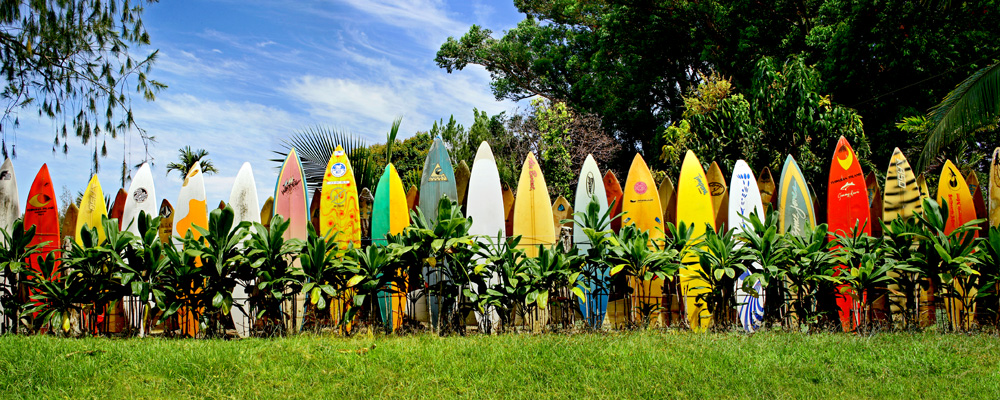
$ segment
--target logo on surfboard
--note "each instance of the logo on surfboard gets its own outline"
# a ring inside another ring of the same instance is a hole
[[[51,200],[49,196],[43,193],[34,195],[27,201],[31,206],[40,208],[48,205]]]
[[[335,177],[341,177],[345,175],[347,171],[346,165],[343,163],[339,162],[334,164],[331,167],[331,174]]]
[[[448,181],[448,177],[443,173],[443,169],[438,162],[433,169],[431,174],[427,181],[432,182],[444,182]]]
[[[145,188],[141,188],[136,189],[133,194],[133,199],[138,203],[143,203],[148,197],[148,193]]]

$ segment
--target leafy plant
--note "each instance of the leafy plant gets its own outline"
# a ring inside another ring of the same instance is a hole
[[[680,268],[681,252],[660,242],[655,243],[649,240],[649,232],[641,231],[634,225],[625,225],[620,229],[617,240],[621,247],[613,249],[615,254],[611,257],[615,265],[609,273],[613,276],[624,273],[626,277],[641,281],[638,292],[631,295],[640,298],[646,298],[650,295],[649,291],[655,279],[663,282],[672,277]],[[634,310],[639,320],[631,322],[637,326],[648,326],[660,312],[660,306],[656,304],[645,304]],[[661,245],[666,247],[661,250]]]
[[[234,277],[243,284],[253,283],[255,289],[250,294],[248,305],[250,309],[240,311],[265,322],[265,331],[268,335],[285,333],[286,323],[282,308],[283,302],[292,295],[292,291],[301,287],[292,265],[303,250],[304,241],[297,239],[285,240],[284,235],[289,226],[290,222],[277,213],[270,221],[267,227],[259,223],[254,223],[253,228],[249,230],[250,238],[245,242],[246,248],[247,268],[240,268]]]
[[[0,333],[14,329],[17,325],[19,311],[23,305],[20,300],[20,282],[18,278],[28,266],[28,259],[38,253],[46,243],[41,243],[34,245],[30,244],[34,237],[36,230],[35,225],[24,230],[23,219],[19,218],[14,221],[10,232],[0,229],[3,238],[0,244],[0,274],[3,278],[0,282],[0,305],[3,311],[1,318],[3,319],[0,325]]]

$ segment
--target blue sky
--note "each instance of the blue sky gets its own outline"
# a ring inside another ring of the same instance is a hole
[[[150,77],[169,85],[151,104],[137,100],[133,105],[137,122],[158,140],[150,150],[158,199],[176,200],[182,178],[177,173],[165,176],[165,165],[177,159],[177,150],[186,145],[207,150],[220,173],[205,178],[209,205],[228,198],[235,175],[245,160],[252,164],[261,202],[273,192],[276,175],[273,150],[280,149],[280,142],[292,132],[318,125],[355,133],[374,142],[382,141],[394,118],[402,115],[401,137],[429,129],[433,121],[452,115],[466,126],[471,124],[473,106],[492,114],[517,108],[517,103],[495,101],[489,89],[489,74],[476,66],[449,75],[432,61],[438,48],[449,36],[461,36],[474,23],[499,32],[512,28],[523,18],[510,1],[367,0],[221,1],[165,1],[147,6],[144,18],[154,48],[162,53]],[[22,204],[41,164],[47,162],[59,196],[64,185],[75,194],[83,189],[90,177],[92,148],[71,137],[69,154],[51,153],[54,122],[33,118],[29,111],[23,112],[15,140],[10,134],[7,140],[17,144],[17,158],[13,160]],[[120,167],[123,157],[131,166],[146,157],[138,135],[127,135],[107,140],[109,156],[101,161],[100,181],[106,194],[113,194],[120,186]]]

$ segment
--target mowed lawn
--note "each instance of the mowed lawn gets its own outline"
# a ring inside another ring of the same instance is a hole
[[[1000,398],[1000,340],[994,335],[886,334],[867,337],[839,334],[760,333],[755,335],[650,332],[639,333],[441,337],[426,335],[395,337],[342,337],[306,335],[280,339],[218,340],[130,339],[71,339],[7,336],[0,337],[0,398],[185,398],[246,399],[269,398],[321,399],[386,397],[425,398],[885,398]]]

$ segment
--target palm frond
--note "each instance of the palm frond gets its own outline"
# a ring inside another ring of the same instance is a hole
[[[995,124],[1000,116],[1000,63],[995,63],[976,72],[962,82],[937,105],[930,110],[929,117],[931,122],[926,143],[916,165],[916,170],[923,170],[938,154],[943,147],[964,136],[969,135],[984,126]]]
[[[398,116],[393,122],[390,130],[387,135],[386,148],[386,165],[391,163],[392,148],[396,140],[402,120],[402,116]]]
[[[365,140],[353,134],[321,126],[314,126],[294,133],[288,138],[283,140],[281,144],[284,150],[274,152],[283,157],[279,160],[274,160],[280,164],[287,155],[289,149],[294,148],[300,157],[305,175],[307,184],[311,191],[321,187],[327,165],[337,144],[342,146],[349,158],[359,188],[372,188],[375,180],[374,172],[376,161],[371,160],[368,144]]]

